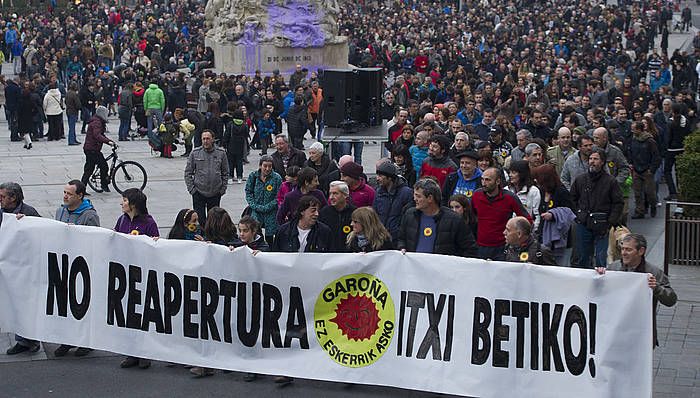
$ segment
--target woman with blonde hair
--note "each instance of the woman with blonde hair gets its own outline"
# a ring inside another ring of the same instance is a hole
[[[351,218],[351,225],[352,229],[347,238],[347,245],[350,252],[360,252],[364,253],[383,250],[393,250],[392,237],[388,231],[381,222],[376,212],[370,207],[361,207],[353,211]]]

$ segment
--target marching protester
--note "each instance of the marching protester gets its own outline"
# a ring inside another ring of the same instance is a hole
[[[413,197],[413,191],[406,183],[405,179],[399,175],[399,170],[389,159],[384,159],[379,161],[376,167],[377,181],[378,185],[374,202],[372,206],[382,223],[389,232],[394,242],[397,240],[401,221],[404,212],[409,208],[412,203]]]
[[[56,212],[55,219],[62,222],[75,225],[100,226],[100,222],[99,217],[95,209],[90,200],[85,198],[86,192],[86,187],[80,180],[71,180],[64,186],[63,193],[63,205],[58,208]],[[56,357],[61,357],[66,355],[73,346],[62,344],[53,352]],[[86,355],[93,350],[85,347],[78,347],[75,352],[75,357],[81,357]]]
[[[285,223],[280,226],[274,240],[271,251],[280,252],[317,252],[321,253],[329,251],[331,232],[328,226],[318,221],[319,215],[319,210],[322,206],[318,198],[313,195],[303,195],[299,200],[294,214],[290,221]]]
[[[667,275],[659,268],[648,263],[645,257],[648,247],[647,240],[643,235],[635,233],[629,233],[622,239],[621,250],[621,260],[615,262],[606,266],[596,267],[596,271],[600,274],[605,274],[606,270],[643,273],[647,274],[649,288],[653,290],[653,306],[652,310],[653,324],[653,338],[652,345],[654,348],[659,345],[657,334],[657,308],[659,302],[668,307],[674,306],[677,301],[677,294],[671,286]]]
[[[458,215],[448,208],[441,206],[441,190],[439,185],[435,180],[428,178],[421,178],[414,186],[414,196],[415,207],[411,207],[404,213],[399,232],[396,247],[404,252],[415,252],[441,254],[468,257],[475,257],[477,253],[477,248],[472,234],[465,221]]]
[[[531,263],[541,265],[557,265],[555,259],[549,249],[538,242],[534,237],[532,231],[532,225],[528,219],[520,216],[509,219],[503,232],[506,242],[505,257],[505,261],[516,262]]]
[[[314,196],[319,201],[319,209],[325,206],[326,199],[323,193],[318,189],[319,183],[317,172],[312,168],[308,167],[304,167],[298,174],[296,187],[290,192],[285,195],[282,203],[277,212],[276,219],[279,226],[291,220],[295,213],[301,197],[308,195]]]
[[[376,212],[371,207],[362,207],[355,209],[352,213],[352,221],[351,219],[352,231],[348,234],[347,241],[347,245],[350,252],[359,252],[366,253],[374,251],[387,250],[393,249],[392,239],[391,235],[381,222]]]
[[[81,182],[86,186],[96,166],[100,168],[100,181],[102,192],[110,192],[109,186],[110,182],[108,165],[102,153],[102,145],[107,144],[113,147],[117,144],[105,135],[106,131],[108,109],[103,106],[99,106],[88,123],[87,134],[84,140],[83,149],[86,159]]]
[[[353,211],[357,208],[350,203],[350,194],[349,189],[346,183],[342,181],[332,181],[329,186],[329,205],[323,207],[319,213],[319,221],[329,227],[331,235],[329,238],[329,252],[347,252],[347,238],[352,230],[351,219]]]

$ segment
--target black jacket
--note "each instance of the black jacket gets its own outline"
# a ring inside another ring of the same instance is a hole
[[[366,253],[375,251],[392,250],[395,248],[391,240],[385,240],[379,248],[375,250],[371,247],[367,246],[363,248],[359,248],[357,236],[350,241],[349,245],[349,251],[353,253]]]
[[[572,209],[576,215],[576,221],[599,234],[605,234],[609,229],[611,225],[615,225],[619,223],[622,214],[624,203],[622,192],[615,178],[603,171],[593,176],[590,172],[579,175],[572,184],[571,189],[571,196],[574,207]],[[607,214],[607,222],[604,222],[596,224],[591,216],[592,213],[603,213]]]
[[[652,137],[650,133],[645,132],[638,136],[634,136],[630,143],[630,154],[629,158],[632,166],[635,172],[640,174],[649,171],[654,174],[660,165],[661,159],[656,142]]]
[[[305,165],[306,167],[310,167],[317,171],[319,182],[319,189],[328,197],[330,182],[340,180],[340,173],[336,164],[327,154],[323,154],[321,158],[321,164],[317,165],[309,159],[306,160]]]
[[[271,155],[273,159],[273,169],[284,179],[286,175],[286,167],[292,166],[295,165],[303,168],[306,160],[306,156],[304,152],[294,148],[290,144],[289,148],[290,154],[289,159],[286,166],[285,165],[281,154],[276,151]]]
[[[234,247],[248,246],[250,249],[265,252],[270,252],[270,247],[261,235],[256,235],[255,240],[252,242],[247,244],[241,241],[240,239],[236,239],[233,244]]]
[[[356,207],[348,203],[342,211],[338,212],[334,206],[324,206],[320,211],[319,217],[318,221],[324,223],[330,230],[329,243],[328,252],[348,252],[346,241],[348,235],[352,229],[350,224],[352,212],[356,209]]]
[[[306,131],[308,122],[307,110],[306,106],[302,105],[292,105],[288,113],[286,118],[289,136],[292,137],[303,137]]]
[[[286,252],[295,253],[299,252],[299,248],[298,229],[297,230],[298,221],[295,219],[286,223],[279,227],[272,246],[271,251],[276,252]],[[307,238],[307,244],[303,251],[308,252],[324,253],[329,251],[329,246],[331,233],[329,227],[318,221],[311,229]]]
[[[448,208],[443,206],[434,218],[436,224],[435,239],[433,253],[438,254],[471,257],[475,257],[477,250],[475,239],[463,218]],[[420,232],[420,220],[422,212],[413,207],[406,211],[403,217],[397,243],[397,248],[412,252],[416,250]]]

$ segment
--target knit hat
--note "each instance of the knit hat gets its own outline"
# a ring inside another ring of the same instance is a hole
[[[340,170],[342,174],[347,176],[358,180],[362,177],[363,173],[363,167],[355,162],[348,162],[342,166]]]
[[[324,148],[323,144],[319,142],[315,142],[309,147],[310,151],[312,149],[319,152],[323,154],[324,152]]]
[[[586,130],[585,127],[581,126],[578,126],[574,128],[573,132],[578,134],[579,135],[584,135],[586,134]]]
[[[106,122],[108,121],[108,109],[105,107],[101,105],[96,108],[95,115],[99,118]]]
[[[399,172],[396,166],[390,161],[385,161],[376,166],[376,174],[385,176],[393,178],[397,177]]]

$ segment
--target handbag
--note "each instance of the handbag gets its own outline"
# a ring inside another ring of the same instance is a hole
[[[252,209],[250,205],[249,205],[247,206],[246,206],[241,214],[241,218],[245,217],[246,216],[252,216]],[[253,195],[257,184],[257,182],[258,176],[254,180],[252,191]]]

